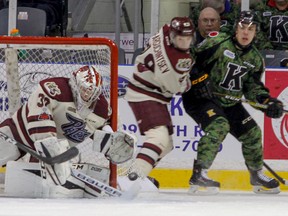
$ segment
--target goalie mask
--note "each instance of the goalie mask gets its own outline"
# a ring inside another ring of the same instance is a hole
[[[87,108],[91,108],[91,107],[100,95],[102,91],[102,78],[101,76],[93,66],[86,66],[82,67],[78,70],[72,73],[72,76],[70,80],[70,83],[75,100],[77,109],[79,110],[83,108],[83,107]]]
[[[192,42],[192,40],[195,29],[191,19],[187,17],[175,17],[171,20],[170,27],[170,32],[169,36],[172,44],[173,44],[175,48],[185,51],[189,49]]]

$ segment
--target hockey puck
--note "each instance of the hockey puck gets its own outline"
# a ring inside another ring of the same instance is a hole
[[[130,173],[128,176],[129,180],[134,181],[138,179],[138,174],[137,174],[133,172],[134,173]]]

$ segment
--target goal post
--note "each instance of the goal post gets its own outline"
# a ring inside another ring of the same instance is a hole
[[[18,37],[0,36],[0,120],[1,122],[12,115],[28,98],[31,93],[36,86],[41,80],[51,77],[70,77],[71,73],[76,70],[85,65],[93,65],[101,74],[103,78],[103,91],[105,96],[109,102],[112,110],[111,121],[111,126],[113,130],[117,130],[118,93],[118,50],[117,46],[112,40],[105,38],[82,38],[50,37]],[[116,187],[117,183],[117,170],[115,165],[108,162],[105,166],[109,166],[111,171],[110,178],[110,182],[111,186]],[[91,163],[97,164],[97,160],[98,156],[91,155],[91,160],[96,160]],[[102,161],[107,159],[99,157],[98,161]],[[92,153],[89,150],[83,150],[83,155],[86,151]],[[89,149],[92,144],[88,143]]]

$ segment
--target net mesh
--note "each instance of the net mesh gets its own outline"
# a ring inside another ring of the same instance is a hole
[[[25,102],[41,80],[52,77],[70,77],[70,73],[85,65],[93,65],[102,76],[103,80],[103,91],[107,100],[110,101],[111,74],[111,50],[109,46],[105,45],[93,45],[53,44],[0,44],[0,120],[1,122],[10,116],[9,110],[17,110],[18,107]],[[82,162],[91,163],[107,167],[109,163],[102,154],[98,154],[92,151],[92,141],[87,141],[79,145],[81,155],[73,162]],[[8,54],[8,50],[16,55],[16,60]],[[19,94],[17,94],[17,90],[18,86],[20,90]]]

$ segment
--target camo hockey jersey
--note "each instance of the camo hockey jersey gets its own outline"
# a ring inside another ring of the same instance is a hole
[[[243,95],[248,99],[253,101],[257,101],[257,95],[269,95],[269,90],[264,85],[261,80],[261,78],[264,72],[264,63],[261,55],[253,45],[246,49],[242,50],[236,47],[235,41],[228,35],[224,33],[212,32],[208,37],[208,38],[201,43],[195,48],[194,53],[197,57],[195,67],[199,68],[200,71],[208,73],[210,77],[212,91],[233,96],[240,97]],[[238,102],[236,102],[223,98],[219,98],[221,105],[225,107],[231,106]]]
[[[72,147],[82,142],[87,138],[91,136],[96,129],[101,128],[106,124],[110,117],[110,108],[108,103],[104,96],[101,94],[97,101],[93,111],[84,120],[77,112],[68,78],[50,78],[40,82],[37,88],[30,96],[26,104],[23,105],[12,117],[12,122],[10,118],[3,123],[2,122],[1,127],[8,126],[11,130],[15,139],[19,142],[34,147],[34,141],[53,136],[55,136],[59,139],[67,139]]]
[[[278,50],[287,50],[288,48],[288,8],[286,8],[286,10],[281,11],[276,8],[275,3],[273,0],[268,0],[265,4],[261,5],[260,3],[258,7],[256,7],[257,13],[257,17],[260,22],[261,26],[261,31],[263,31],[265,37],[258,37],[258,42],[257,47],[260,49],[266,49],[268,48]]]
[[[148,47],[143,53],[136,58],[133,76],[128,85],[125,99],[132,102],[136,102],[148,100],[153,100],[164,104],[169,103],[175,93],[182,93],[190,89],[189,72],[194,62],[190,55],[189,51],[185,52],[174,48],[173,44],[170,44],[169,33],[169,25],[164,25],[156,35],[150,38]]]

